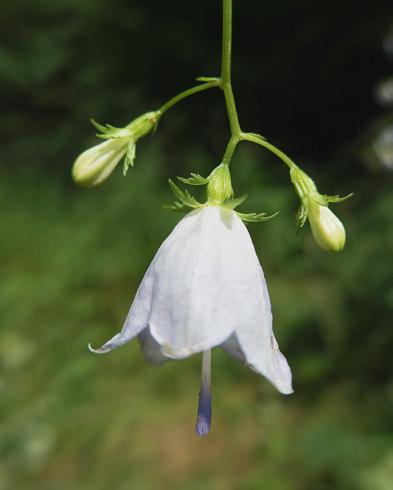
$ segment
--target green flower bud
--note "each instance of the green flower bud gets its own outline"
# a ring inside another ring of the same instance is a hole
[[[315,240],[320,247],[325,250],[331,252],[339,252],[344,248],[346,237],[345,229],[342,223],[332,211],[327,206],[321,205],[312,199],[309,199],[308,206],[308,216],[312,232]]]
[[[98,185],[108,178],[121,160],[125,156],[123,173],[126,174],[128,168],[134,164],[136,145],[137,140],[148,133],[156,126],[160,116],[160,111],[146,113],[139,117],[123,128],[117,128],[110,125],[102,125],[92,121],[94,125],[100,132],[97,136],[105,141],[83,152],[76,160],[73,165],[72,172],[72,176],[75,182],[82,186],[90,187]]]
[[[317,243],[322,249],[332,252],[339,252],[344,248],[346,237],[345,229],[342,223],[328,207],[330,202],[339,202],[345,200],[353,194],[344,197],[324,195],[319,193],[313,180],[304,172],[299,167],[295,166],[290,171],[291,179],[299,196],[301,204],[297,217],[299,229],[303,226],[308,217],[314,238]]]
[[[221,164],[213,170],[207,179],[208,180],[207,191],[208,202],[220,204],[233,197],[233,191],[231,181],[231,177],[228,165]]]

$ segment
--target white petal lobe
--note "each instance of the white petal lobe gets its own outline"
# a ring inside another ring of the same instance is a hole
[[[162,362],[167,358],[181,358],[220,345],[267,378],[283,393],[292,393],[291,373],[285,358],[279,350],[273,334],[270,301],[263,273],[248,231],[235,212],[218,206],[206,206],[190,213],[182,219],[157,252],[138,290],[122,330],[95,352],[102,353],[114,349],[140,334],[146,357],[156,364]]]
[[[146,360],[150,363],[154,365],[161,365],[169,359],[162,353],[161,346],[157,342],[152,336],[150,332],[149,328],[145,328],[138,336],[138,339],[144,356]]]
[[[192,225],[180,229],[163,244],[151,272],[154,276],[154,291],[149,321],[151,333],[162,346],[164,354],[176,358],[186,357],[195,352],[206,350],[225,341],[243,320],[247,310],[248,296],[253,293],[249,286],[254,284],[252,279],[255,274],[254,263],[250,265],[247,249],[251,242],[247,230],[234,212],[219,207],[211,206],[193,211],[182,221],[186,224],[188,220]]]

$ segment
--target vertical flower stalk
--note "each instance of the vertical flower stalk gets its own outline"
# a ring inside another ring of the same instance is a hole
[[[223,13],[222,36],[222,50],[221,73],[221,87],[223,91],[225,99],[228,119],[231,132],[231,136],[221,163],[229,166],[237,145],[241,140],[241,135],[242,133],[240,125],[232,86],[231,74],[232,52],[232,0],[223,0]]]

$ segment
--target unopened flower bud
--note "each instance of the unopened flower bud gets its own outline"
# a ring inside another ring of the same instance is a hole
[[[109,177],[109,176],[126,153],[129,142],[129,138],[118,138],[107,140],[87,150],[80,155],[75,162],[72,169],[72,177],[77,184],[88,187],[96,186]]]
[[[299,167],[295,166],[290,171],[291,179],[299,196],[301,204],[297,217],[297,223],[299,228],[303,227],[304,223],[309,219],[310,224],[314,238],[317,243],[322,249],[332,252],[339,252],[344,248],[346,237],[345,229],[342,223],[328,207],[330,202],[340,202],[352,196],[352,194],[343,197],[337,196],[323,195],[319,193],[313,180],[304,172]]]
[[[97,136],[105,140],[105,141],[83,152],[75,161],[72,170],[72,176],[75,182],[82,186],[91,187],[99,184],[109,177],[120,161],[125,157],[124,166],[124,175],[127,171],[128,167],[133,166],[135,157],[136,143],[138,139],[144,136],[153,129],[156,125],[160,116],[159,111],[145,113],[123,128],[118,128],[108,125],[104,126],[93,121],[94,126],[101,132]]]
[[[332,211],[326,206],[321,205],[312,199],[309,199],[308,204],[308,216],[312,232],[315,240],[320,247],[325,250],[331,252],[339,252],[344,248],[346,236],[345,229],[342,223]]]
[[[208,178],[207,194],[209,202],[218,204],[224,202],[229,199],[233,197],[233,191],[231,181],[231,177],[228,165],[224,164],[220,164],[219,166],[214,169]]]

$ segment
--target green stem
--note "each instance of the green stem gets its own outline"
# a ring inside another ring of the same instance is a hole
[[[232,135],[230,139],[223,157],[222,162],[225,165],[229,165],[231,161],[233,155],[235,151],[236,147],[240,140],[237,136],[233,135]]]
[[[218,87],[220,86],[220,80],[219,79],[212,81],[198,85],[182,92],[172,98],[161,107],[159,111],[162,115],[179,102],[184,99],[199,92],[207,90],[211,88]]]
[[[241,140],[246,141],[252,142],[264,147],[274,154],[279,158],[291,169],[297,167],[297,165],[287,155],[272,144],[268,142],[258,135],[250,133],[241,133]]]
[[[227,83],[231,83],[231,63],[232,41],[232,0],[223,0],[223,17],[222,48],[221,71],[221,78],[223,84]]]
[[[240,126],[231,80],[232,37],[232,0],[223,0],[223,22],[222,45],[221,70],[221,76],[219,79],[201,78],[200,80],[205,82],[182,92],[166,102],[159,110],[161,116],[179,102],[184,99],[199,92],[215,87],[219,87],[223,90],[231,133],[231,136],[221,163],[229,166],[232,158],[237,146],[240,141],[249,141],[264,147],[270,151],[283,161],[290,169],[297,168],[296,164],[284,153],[259,135],[251,133],[243,133]]]
[[[231,81],[231,64],[232,42],[232,0],[223,0],[223,25],[222,48],[221,73],[221,87],[224,93],[227,111],[231,132],[231,137],[222,162],[229,165],[234,152],[237,145],[241,139],[241,131]]]
[[[231,137],[228,144],[223,158],[222,163],[229,165],[236,148],[240,141],[250,141],[264,147],[270,151],[283,161],[290,169],[297,168],[296,164],[284,153],[273,145],[258,135],[250,133],[243,133],[240,126],[231,81],[231,65],[232,43],[232,0],[223,0],[223,25],[222,48],[221,73],[221,87],[224,93],[227,111],[231,132]]]

